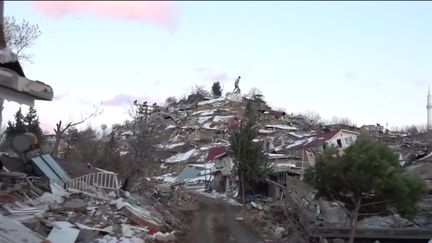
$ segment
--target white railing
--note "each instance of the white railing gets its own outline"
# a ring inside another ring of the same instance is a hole
[[[98,188],[106,189],[115,191],[118,196],[120,185],[117,176],[118,175],[114,173],[104,172],[97,172],[78,177],[66,182],[66,189],[72,189],[80,191],[88,191],[91,187]]]

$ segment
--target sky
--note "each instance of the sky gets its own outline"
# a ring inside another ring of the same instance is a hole
[[[379,123],[390,128],[411,125],[424,125],[426,121],[426,98],[428,87],[432,80],[432,2],[272,2],[268,1],[190,2],[115,1],[105,2],[76,1],[72,2],[15,1],[5,3],[5,16],[13,16],[19,20],[24,19],[40,27],[42,34],[26,52],[33,55],[32,63],[22,63],[26,76],[31,79],[42,81],[52,86],[55,94],[53,102],[37,101],[35,105],[44,130],[51,131],[58,120],[75,121],[92,111],[94,105],[100,106],[104,112],[83,125],[97,127],[103,124],[121,123],[129,117],[127,111],[133,100],[163,103],[168,96],[180,97],[190,92],[195,85],[202,85],[209,89],[215,80],[221,82],[225,92],[233,91],[235,78],[241,76],[240,87],[243,94],[255,87],[262,91],[266,100],[272,107],[285,109],[287,113],[317,112],[326,120],[334,116],[348,118],[358,126]],[[13,102],[5,102],[4,120],[11,120],[19,105]]]

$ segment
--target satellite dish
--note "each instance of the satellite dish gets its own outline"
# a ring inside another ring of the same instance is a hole
[[[14,138],[12,144],[13,149],[19,152],[24,152],[28,150],[33,146],[37,144],[38,144],[38,140],[36,136],[32,133],[26,133],[19,135]]]

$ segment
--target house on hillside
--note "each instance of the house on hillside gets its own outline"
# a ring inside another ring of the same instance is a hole
[[[258,109],[258,114],[260,119],[268,120],[275,119],[281,121],[285,121],[286,117],[287,119],[287,115],[286,113],[282,111],[278,111],[270,109]]]
[[[348,147],[354,143],[357,139],[360,133],[354,131],[342,129],[338,131],[330,131],[315,135],[302,140],[296,141],[296,143],[291,146],[288,146],[291,155],[301,157],[301,161],[306,162],[306,166],[314,166],[316,154],[322,153],[326,148],[335,147],[341,154]]]
[[[223,192],[231,190],[236,184],[236,176],[233,171],[234,167],[234,163],[231,157],[227,153],[227,148],[223,146],[218,147],[210,148],[206,161],[214,163],[214,167],[211,169],[211,173],[214,177],[212,186],[215,190],[219,192]]]
[[[287,186],[287,176],[298,176],[302,173],[301,162],[299,165],[300,158],[292,155],[286,154],[282,154],[266,153],[266,156],[272,166],[272,170],[269,175],[269,179],[273,182],[266,181],[267,189],[267,196],[277,199],[281,197],[282,193],[282,189],[279,185]]]
[[[369,132],[373,134],[378,133],[384,133],[384,126],[379,125],[381,124],[377,124],[375,125],[364,125],[361,127],[360,128],[361,131],[365,131]]]

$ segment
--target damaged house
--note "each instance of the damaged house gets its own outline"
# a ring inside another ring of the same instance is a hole
[[[222,192],[231,190],[236,184],[236,176],[233,170],[234,166],[234,163],[231,157],[227,153],[227,148],[223,146],[218,146],[220,147],[215,147],[210,149],[206,160],[214,163],[214,167],[211,169],[211,173],[214,177],[212,187],[218,192]]]
[[[299,163],[299,158],[295,156],[287,154],[280,154],[266,153],[266,157],[270,162],[272,166],[272,171],[268,179],[272,182],[267,181],[267,196],[271,197],[275,199],[280,198],[282,194],[283,190],[279,185],[287,186],[287,177],[292,176],[299,176],[304,168],[301,167],[301,163]]]
[[[305,162],[307,166],[314,166],[315,162],[315,155],[323,152],[327,148],[334,147],[341,153],[348,147],[356,141],[360,133],[353,131],[342,129],[338,131],[329,131],[306,138],[305,139],[296,141],[293,145],[289,147],[290,154],[301,158],[301,161]]]

